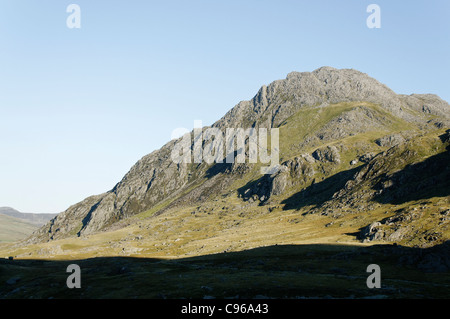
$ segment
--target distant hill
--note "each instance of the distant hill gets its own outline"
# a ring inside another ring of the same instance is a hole
[[[23,213],[9,207],[0,207],[0,242],[12,242],[17,241],[23,239],[32,234],[32,232],[43,225],[57,214],[43,214]]]
[[[0,243],[5,242],[12,242],[20,240],[25,238],[31,234],[34,230],[39,227],[28,222],[6,215],[0,214]]]
[[[27,213],[23,213],[9,207],[0,207],[0,214],[6,215],[12,217],[26,221],[32,224],[37,226],[41,226],[45,224],[51,219],[57,215],[55,214],[43,214]]]

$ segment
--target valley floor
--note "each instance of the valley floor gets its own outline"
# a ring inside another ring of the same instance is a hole
[[[123,228],[78,238],[63,239],[43,244],[24,246],[0,245],[0,255],[14,257],[14,260],[0,259],[0,298],[231,298],[450,298],[450,274],[442,266],[447,260],[450,250],[448,241],[430,248],[413,248],[386,242],[361,243],[356,234],[371,220],[387,217],[384,211],[377,210],[367,213],[363,219],[360,214],[347,215],[337,219],[327,216],[303,214],[296,210],[284,211],[280,207],[269,210],[263,206],[245,207],[246,214],[232,205],[225,208],[223,213],[212,214],[222,204],[219,199],[210,209],[187,208],[151,217],[136,217],[126,221],[129,225]],[[81,289],[68,289],[66,285],[68,274],[66,270],[71,263],[81,266]],[[381,288],[368,289],[366,281],[371,274],[366,269],[372,263],[381,267]]]

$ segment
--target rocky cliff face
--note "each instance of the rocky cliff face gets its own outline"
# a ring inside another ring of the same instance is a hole
[[[286,119],[303,107],[315,105],[325,107],[330,104],[342,102],[365,101],[378,104],[395,115],[411,121],[418,120],[406,110],[409,108],[421,113],[423,112],[440,116],[448,125],[448,104],[435,95],[429,94],[398,95],[383,84],[363,73],[350,69],[336,69],[329,67],[323,67],[312,72],[292,72],[288,74],[286,79],[274,81],[267,86],[263,86],[252,100],[241,102],[226,114],[215,126],[220,127],[232,127],[245,124],[252,126],[277,127]]]
[[[365,74],[355,70],[344,69],[340,70],[328,67],[324,67],[312,72],[292,72],[283,80],[279,80],[261,88],[252,100],[240,102],[212,126],[220,129],[260,127],[270,128],[283,126],[287,120],[302,110],[309,107],[326,111],[329,106],[337,103],[362,102],[376,104],[380,110],[364,106],[348,109],[315,128],[312,133],[289,148],[298,154],[294,157],[284,159],[282,170],[272,176],[265,176],[242,196],[247,199],[255,195],[263,201],[283,193],[285,189],[298,182],[298,178],[304,179],[303,183],[310,183],[318,171],[333,170],[332,165],[338,165],[342,161],[340,148],[346,145],[324,145],[332,141],[375,130],[388,131],[395,121],[414,124],[426,129],[448,127],[450,122],[450,105],[435,95],[398,95],[387,87]],[[163,204],[168,205],[185,201],[194,202],[202,202],[211,192],[222,190],[249,170],[249,165],[223,164],[219,165],[193,164],[175,164],[171,158],[171,151],[177,141],[170,141],[160,149],[140,159],[113,189],[103,194],[90,197],[79,203],[72,206],[54,218],[30,237],[27,243],[33,243],[74,236],[81,236],[100,231],[112,225],[118,221]],[[403,142],[403,136],[388,137],[378,142],[385,146]],[[289,139],[289,136],[280,136],[281,140]],[[321,166],[316,163],[328,163]]]

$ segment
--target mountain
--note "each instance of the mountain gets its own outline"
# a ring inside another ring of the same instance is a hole
[[[209,151],[212,139],[206,138],[200,145],[197,130],[164,146],[139,160],[112,190],[89,198],[68,208],[21,242],[0,245],[0,256],[13,258],[0,259],[0,292],[6,298],[147,298],[397,298],[449,298],[450,262],[450,105],[434,94],[400,95],[360,71],[325,67],[311,72],[291,72],[286,78],[263,86],[251,100],[240,102],[209,128],[201,129],[205,137],[214,132],[226,132],[227,128],[278,128],[279,157],[269,174],[261,174],[267,163],[250,163],[254,144],[249,136],[231,155],[245,155],[247,162],[221,163],[176,162],[171,158],[181,144],[195,151],[199,148]],[[82,289],[65,289],[65,279],[61,273],[72,260],[83,269]],[[381,289],[368,289],[366,270],[370,264],[381,266]],[[276,136],[268,129],[270,149],[276,144]],[[264,146],[256,143],[259,154]]]
[[[213,164],[203,163],[176,164],[171,157],[172,149],[181,139],[170,141],[160,149],[140,159],[113,189],[103,194],[92,196],[68,208],[34,233],[26,243],[35,244],[59,239],[88,236],[96,233],[126,227],[133,216],[155,217],[177,208],[196,207],[200,211],[210,203],[223,198],[238,197],[241,208],[256,204],[262,207],[302,210],[306,213],[337,217],[349,214],[372,212],[407,197],[414,200],[429,192],[430,199],[436,194],[445,199],[449,194],[448,178],[448,130],[450,123],[450,105],[434,94],[400,95],[366,74],[352,69],[339,69],[323,67],[312,72],[291,72],[286,78],[263,86],[251,100],[240,102],[211,127],[224,131],[228,128],[278,128],[280,139],[280,170],[272,175],[259,175],[260,164],[238,163]],[[448,230],[446,225],[439,238],[444,239]],[[447,201],[441,203],[445,217]],[[377,238],[391,238],[387,229],[385,235]],[[385,221],[378,221],[383,225],[389,228]]]
[[[37,226],[41,226],[45,224],[50,220],[56,216],[58,214],[43,214],[27,213],[23,213],[9,207],[0,207],[0,214],[1,214],[13,217],[30,223]]]

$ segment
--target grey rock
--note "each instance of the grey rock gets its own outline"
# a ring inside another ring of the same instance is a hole
[[[359,160],[364,163],[368,163],[370,161],[374,158],[376,154],[374,153],[369,153],[365,154],[359,157]]]
[[[260,180],[251,188],[245,190],[241,195],[251,203],[259,198],[260,201],[266,201],[272,196],[283,194],[287,187],[301,183],[305,183],[313,177],[315,173],[313,166],[302,156],[300,156],[282,163],[276,173],[270,175],[266,175],[260,178]]]
[[[401,144],[405,142],[405,138],[400,134],[391,134],[378,139],[374,142],[380,146],[385,147],[390,147]]]
[[[301,157],[307,162],[311,164],[315,163],[315,161],[314,157],[309,154],[302,154]]]
[[[402,240],[405,236],[409,234],[410,230],[409,229],[405,227],[402,227],[398,229],[390,235],[389,234],[388,240],[393,241],[398,241]]]
[[[340,155],[338,150],[336,146],[327,146],[327,147],[319,149],[313,152],[312,156],[317,160],[323,162],[329,162],[339,164],[340,162]]]
[[[384,237],[384,233],[380,230],[380,226],[382,226],[383,225],[379,222],[374,222],[368,226],[363,229],[359,237],[365,241],[379,240],[383,238]]]
[[[271,195],[279,195],[283,193],[288,183],[288,177],[287,170],[286,166],[283,166],[283,169],[278,172],[273,178],[272,183]]]
[[[408,96],[404,95],[399,96],[406,105],[410,108],[416,111],[428,114],[436,115],[440,117],[442,121],[448,124],[448,120],[449,116],[448,111],[448,103],[443,100],[436,95],[432,94],[412,94]]]

